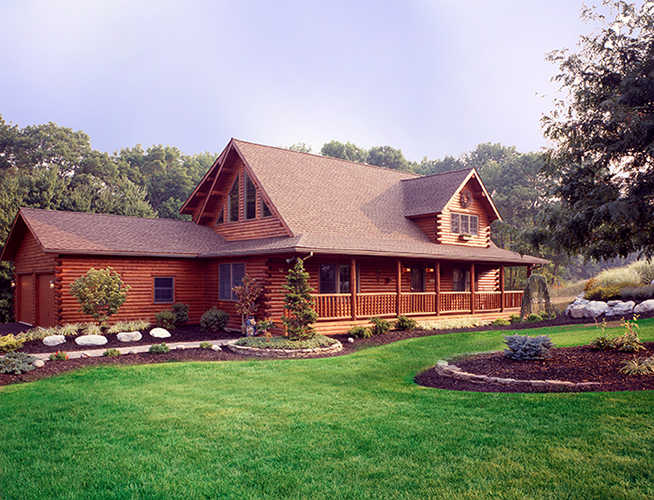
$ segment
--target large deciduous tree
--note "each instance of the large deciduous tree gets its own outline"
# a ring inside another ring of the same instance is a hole
[[[560,71],[556,78],[568,94],[543,121],[545,135],[553,141],[545,171],[553,181],[554,195],[560,199],[560,207],[545,211],[540,230],[531,232],[529,236],[534,245],[548,244],[559,250],[597,260],[628,255],[636,251],[649,257],[654,255],[654,0],[643,1],[640,8],[622,1],[604,2],[610,9],[609,18],[601,17],[595,8],[585,10],[583,17],[592,22],[602,21],[601,29],[593,35],[581,37],[579,50],[573,54],[561,49],[550,54],[549,59],[558,64]]]

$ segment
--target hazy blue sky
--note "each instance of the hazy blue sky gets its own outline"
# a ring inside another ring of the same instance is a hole
[[[279,147],[303,141],[318,151],[328,140],[351,141],[362,147],[388,145],[401,149],[410,161],[461,155],[483,142],[499,142],[524,152],[536,151],[545,145],[538,120],[551,109],[557,86],[549,82],[557,68],[544,60],[545,53],[564,47],[575,49],[579,35],[593,29],[579,21],[582,0],[155,0],[50,0],[0,0],[0,112],[6,121],[22,126],[52,122],[90,134],[94,148],[112,153],[122,147],[159,144],[175,146],[187,154],[206,151],[219,152],[231,137]]]

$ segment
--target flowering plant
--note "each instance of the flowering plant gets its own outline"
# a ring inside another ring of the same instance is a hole
[[[65,360],[69,359],[69,358],[66,352],[62,351],[57,351],[57,352],[50,355],[49,359],[53,361],[58,360]]]

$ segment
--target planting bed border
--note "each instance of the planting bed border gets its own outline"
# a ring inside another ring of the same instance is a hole
[[[327,347],[321,347],[297,349],[287,349],[261,348],[229,344],[228,347],[234,352],[241,355],[270,358],[307,358],[327,354],[332,354],[343,350],[343,346],[339,340],[335,343]]]
[[[449,359],[440,359],[434,367],[436,372],[443,376],[465,381],[482,384],[489,384],[507,386],[507,385],[524,386],[531,386],[540,388],[547,387],[552,387],[581,390],[594,388],[603,385],[599,382],[584,382],[576,383],[568,381],[558,380],[523,380],[508,378],[504,378],[475,374],[462,371],[458,366],[449,363]],[[457,356],[458,360],[462,356]]]

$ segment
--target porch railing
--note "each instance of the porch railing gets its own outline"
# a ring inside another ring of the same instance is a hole
[[[415,315],[436,315],[436,294],[428,292],[426,293],[404,293],[400,295],[399,307],[396,293],[360,293],[356,295],[355,309],[357,318],[364,318],[378,316],[393,316],[398,314]],[[352,319],[352,296],[348,294],[315,294],[314,298],[315,308],[320,320],[335,319]],[[523,291],[506,291],[504,292],[474,292],[474,312],[490,312],[502,310],[502,300],[506,309],[521,307]],[[472,294],[468,292],[439,292],[438,297],[438,313],[467,313],[472,312]]]

